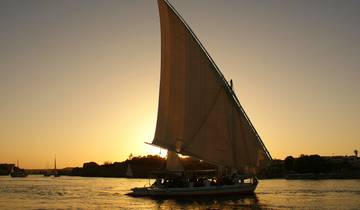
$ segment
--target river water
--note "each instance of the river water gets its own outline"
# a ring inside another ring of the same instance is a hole
[[[255,196],[245,196],[214,198],[198,198],[182,200],[169,199],[157,200],[146,198],[135,198],[125,195],[132,187],[148,185],[149,179],[101,178],[68,177],[66,176],[56,178],[52,177],[35,176],[31,176],[24,178],[0,177],[0,209],[137,209],[144,209],[148,210],[153,209],[360,209],[360,180],[260,180]]]

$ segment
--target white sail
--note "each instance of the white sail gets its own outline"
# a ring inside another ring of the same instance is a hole
[[[130,164],[127,165],[126,176],[129,177],[133,177],[133,174]]]
[[[157,125],[153,144],[163,147],[169,150],[192,156],[213,163],[254,173],[256,169],[261,169],[271,158],[256,131],[249,120],[232,90],[215,64],[194,34],[175,10],[166,0],[158,0],[161,28],[161,73],[159,103]]]

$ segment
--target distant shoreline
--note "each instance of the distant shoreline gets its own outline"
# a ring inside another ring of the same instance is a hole
[[[325,180],[359,180],[360,178],[360,177],[354,178],[346,178],[342,177],[338,178],[290,178],[279,177],[275,178],[257,178],[260,180],[286,180],[290,181],[299,180],[320,181]],[[124,177],[106,176],[86,176],[68,175],[64,174],[60,176],[70,177],[74,177],[93,178],[105,178],[114,179],[118,178],[129,179],[152,179],[154,178],[148,177],[147,178],[141,177]],[[31,176],[43,176],[43,174],[28,174]],[[10,177],[10,175],[0,175],[0,177]],[[29,169],[27,170],[31,170],[33,169]]]
[[[296,158],[289,156],[282,160],[275,159],[267,169],[260,172],[257,175],[259,179],[268,179],[309,180],[342,179],[360,179],[360,158],[356,156],[330,156],[308,155],[302,155]],[[157,155],[149,155],[145,156],[131,157],[123,162],[105,163],[102,165],[92,162],[84,163],[83,167],[67,168],[57,170],[60,175],[77,176],[81,177],[138,178],[147,178],[151,177],[151,172],[164,169],[166,164],[166,159]],[[205,162],[190,158],[183,158],[181,160],[185,170],[197,170],[216,169],[216,166]],[[9,175],[11,168],[15,164],[0,164],[0,175]],[[44,174],[54,169],[25,169],[30,174]]]

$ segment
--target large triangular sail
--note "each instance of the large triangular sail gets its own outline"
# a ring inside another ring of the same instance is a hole
[[[194,34],[174,8],[165,0],[158,0],[161,28],[161,77],[157,125],[153,144],[185,155],[189,155],[216,164],[255,173],[259,169],[264,167],[271,157],[241,106],[231,88],[209,55]]]

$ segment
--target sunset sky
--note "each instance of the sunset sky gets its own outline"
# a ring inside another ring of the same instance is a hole
[[[65,1],[45,0],[39,1],[1,0],[0,5],[0,163],[15,163],[18,159],[22,168],[52,168],[53,157],[57,155],[58,167],[80,166],[85,162],[124,161],[131,153],[135,155],[159,154],[159,149],[143,143],[152,141],[156,124],[160,71],[160,29],[157,2],[153,0],[133,0],[95,1],[91,0]],[[170,0],[196,34],[228,80],[233,79],[236,94],[268,149],[274,158],[283,158],[289,155],[311,154],[330,155],[351,155],[354,149],[360,149],[360,1],[318,0],[287,1],[281,0]]]

